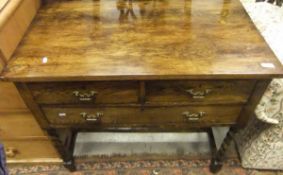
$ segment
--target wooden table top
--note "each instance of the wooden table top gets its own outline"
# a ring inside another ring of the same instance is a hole
[[[32,25],[3,73],[3,78],[12,81],[60,81],[83,80],[116,80],[171,79],[204,79],[269,78],[282,76],[283,70],[281,65],[257,30],[241,4],[238,0],[137,0],[133,1],[127,0],[47,0],[47,4],[42,7]]]

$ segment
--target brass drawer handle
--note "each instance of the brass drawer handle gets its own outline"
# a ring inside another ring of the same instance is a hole
[[[18,150],[12,147],[9,147],[5,149],[5,153],[8,158],[13,158],[20,152]]]
[[[59,112],[58,114],[58,118],[63,119],[65,119],[67,116],[68,115],[64,112]]]
[[[150,174],[155,175],[159,175],[160,171],[159,169],[155,169],[151,171],[153,172]]]
[[[95,114],[89,114],[85,112],[83,112],[79,114],[87,121],[96,122],[97,122],[101,120],[101,118],[104,114],[102,112],[98,112]]]
[[[205,98],[205,96],[209,94],[212,90],[211,89],[199,90],[192,89],[189,89],[185,91],[190,94],[194,99],[201,99]]]
[[[86,92],[74,91],[73,91],[73,95],[79,98],[80,101],[90,101],[94,100],[95,96],[95,95],[99,94],[95,91]]]
[[[191,113],[188,111],[183,112],[182,114],[185,118],[187,121],[196,121],[200,119],[205,116],[206,113],[201,111],[202,112],[195,113]]]

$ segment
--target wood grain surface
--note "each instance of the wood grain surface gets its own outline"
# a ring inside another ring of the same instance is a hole
[[[51,162],[58,163],[63,161],[57,156],[59,156],[56,150],[48,140],[31,140],[27,141],[13,140],[7,140],[9,141],[4,140],[5,147],[5,151],[7,156],[7,163],[49,163]]]
[[[48,0],[40,10],[32,26],[17,50],[3,75],[5,79],[13,81],[59,81],[82,80],[122,80],[161,79],[232,78],[268,78],[282,76],[283,71],[281,65],[257,30],[241,4],[238,0],[205,0],[201,1],[195,0],[176,1],[172,0],[161,1],[147,0],[130,1],[124,0],[102,0],[98,1],[88,0],[81,1],[75,0],[62,0],[58,1]],[[262,63],[268,63],[269,66],[262,66]]]
[[[98,125],[109,124],[114,127],[118,124],[122,124],[129,125],[128,127],[130,128],[131,124],[162,125],[175,123],[191,125],[192,123],[196,127],[201,125],[201,123],[205,123],[211,126],[215,126],[223,124],[235,124],[238,116],[241,110],[241,106],[237,105],[232,105],[228,106],[222,105],[209,105],[205,106],[199,106],[167,107],[146,107],[142,110],[138,107],[84,107],[80,106],[66,107],[62,106],[52,107],[44,107],[43,110],[47,118],[51,125],[62,124],[67,126],[74,125],[72,126],[81,125]],[[189,112],[196,115],[203,111],[206,114],[198,119],[194,120],[188,120],[184,114]],[[97,116],[97,112],[102,114],[97,121],[88,121],[80,114],[85,113],[90,116]],[[65,113],[65,116],[58,116],[63,113]]]
[[[5,111],[9,110],[12,111],[23,110],[27,110],[27,108],[24,102],[16,88],[14,84],[10,82],[0,82],[0,99],[1,97],[0,104],[0,111]]]
[[[29,83],[28,85],[31,92],[36,102],[42,104],[100,104],[115,103],[113,104],[122,103],[137,103],[139,95],[139,86],[138,82],[120,81],[112,81],[110,82],[75,82],[39,83]]]
[[[146,83],[146,91],[145,100],[146,104],[156,104],[164,102],[169,102],[177,104],[184,103],[207,104],[216,104],[239,103],[245,103],[250,95],[254,87],[255,81],[249,80],[238,80],[230,81],[232,80],[221,81],[217,80],[209,81],[210,80],[202,81],[177,81],[172,80],[168,81],[154,81]]]
[[[0,137],[2,140],[5,139],[13,139],[18,138],[16,139],[33,138],[41,138],[45,136],[45,135],[36,121],[30,111],[26,110],[18,111],[13,110],[7,111],[1,111],[0,109]]]
[[[2,51],[5,61],[8,61],[10,59],[14,52],[24,35],[30,25],[40,6],[40,0],[10,0],[8,4],[3,8],[0,14],[0,48]]]

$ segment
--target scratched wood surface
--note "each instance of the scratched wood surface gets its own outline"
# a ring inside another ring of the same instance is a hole
[[[121,0],[102,0],[98,1],[88,0],[62,0],[58,1],[46,0],[44,5],[39,12],[32,26],[15,53],[5,70],[3,75],[7,80],[16,81],[55,81],[86,80],[119,80],[166,79],[229,78],[269,78],[282,76],[283,71],[281,65],[257,30],[238,0],[186,0],[182,1],[170,0],[157,1],[153,0],[139,0],[135,1]],[[260,63],[268,63],[267,69]]]

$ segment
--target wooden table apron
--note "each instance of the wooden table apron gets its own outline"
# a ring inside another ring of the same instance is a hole
[[[10,61],[8,61],[1,76],[4,80],[14,82],[27,105],[34,115],[40,125],[49,135],[68,168],[74,171],[73,152],[76,133],[80,131],[128,131],[132,132],[145,131],[160,132],[179,131],[177,132],[208,130],[213,126],[232,126],[220,149],[213,156],[211,170],[216,173],[221,167],[226,146],[232,139],[234,133],[245,124],[253,114],[256,106],[272,78],[283,76],[283,67],[259,33],[241,4],[238,0],[213,1],[209,0],[189,0],[183,1],[169,0],[165,1],[143,0],[134,1],[104,0],[97,1],[89,0],[80,1],[74,0],[44,0],[43,4],[31,26]]]
[[[127,129],[123,124],[129,125],[127,130],[170,130],[170,122],[172,130],[182,130],[182,129],[228,125],[233,125],[244,126],[247,121],[252,114],[255,106],[264,92],[270,80],[217,80],[199,81],[195,80],[191,81],[182,80],[182,81],[167,80],[159,81],[114,81],[72,82],[26,83],[20,82],[16,83],[17,87],[28,106],[32,111],[43,129],[54,128],[89,128],[95,130],[107,129],[120,130]],[[86,118],[80,113],[84,112],[90,115],[100,111],[106,115],[99,117],[97,121]],[[185,114],[187,108],[197,115],[189,118],[188,114]],[[169,123],[168,127],[158,128],[158,125]],[[246,84],[247,87],[236,86]],[[205,113],[202,119],[201,112]],[[185,121],[187,115],[188,120],[187,124]],[[160,113],[160,117],[154,116]],[[177,118],[182,115],[184,118]],[[119,114],[124,115],[119,118]],[[150,125],[155,126],[150,129]]]
[[[221,165],[226,148],[237,129],[244,125],[252,115],[257,104],[269,83],[270,80],[180,80],[176,81],[172,80],[160,80],[154,81],[103,81],[81,82],[17,82],[16,85],[27,105],[31,110],[43,129],[47,132],[52,139],[55,146],[65,162],[65,166],[71,170],[75,169],[73,161],[73,152],[76,134],[80,131],[97,131],[140,132],[171,132],[206,131],[210,132],[210,128],[214,126],[233,126],[221,147],[214,155],[211,167],[212,172],[216,172],[220,170]],[[246,85],[246,87],[242,87],[238,85]]]

